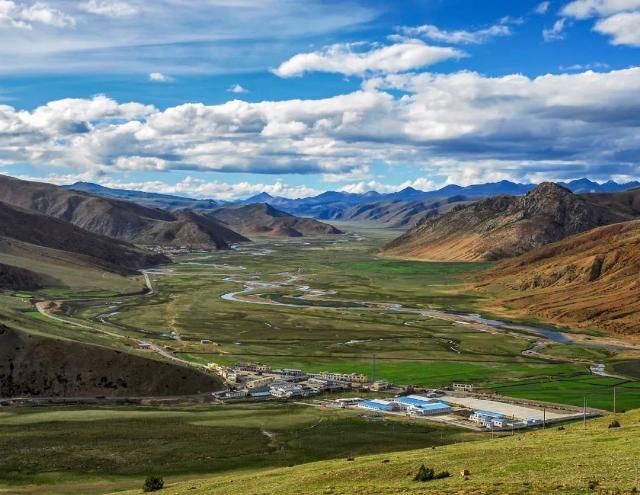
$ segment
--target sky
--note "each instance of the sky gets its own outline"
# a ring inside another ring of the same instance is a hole
[[[303,197],[329,190],[390,192],[411,186],[425,191],[453,183],[462,185],[501,180],[533,182],[582,178],[624,181],[640,177],[640,0],[402,0],[0,0],[0,173],[61,184],[84,180],[108,186],[228,200],[246,197],[264,191],[276,196]]]

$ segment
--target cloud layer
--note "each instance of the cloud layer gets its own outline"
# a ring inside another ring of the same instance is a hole
[[[289,55],[291,50],[289,40],[311,39],[371,21],[378,14],[375,9],[345,1],[339,9],[324,0],[307,0],[303,2],[288,0],[207,0],[197,1],[175,0],[0,0],[0,73],[51,72],[80,73],[109,72],[148,74],[156,71],[170,74],[193,73],[234,73],[262,68]]]
[[[30,163],[65,170],[71,167],[79,173],[188,170],[274,174],[324,174],[346,177],[377,163],[421,165],[426,173],[463,181],[503,178],[567,177],[606,175],[637,176],[640,151],[640,67],[625,70],[541,76],[533,79],[518,75],[491,78],[467,71],[450,74],[390,74],[365,81],[361,90],[331,98],[252,103],[236,100],[219,105],[191,103],[161,110],[139,103],[118,103],[106,97],[58,100],[29,112],[0,104],[0,164]]]

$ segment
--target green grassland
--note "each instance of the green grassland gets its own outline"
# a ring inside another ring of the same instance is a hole
[[[519,494],[526,495],[605,493],[631,493],[640,486],[640,470],[637,463],[640,453],[640,410],[618,416],[621,428],[608,428],[611,417],[587,422],[586,428],[579,422],[560,429],[554,428],[494,439],[398,453],[358,457],[351,461],[344,458],[292,467],[226,474],[211,478],[175,483],[169,478],[169,484],[162,493],[169,495],[247,495],[295,495],[318,494],[346,495],[468,494]],[[452,477],[423,483],[412,480],[422,463],[439,471],[450,471]],[[458,473],[467,469],[470,474],[464,477]],[[141,492],[136,489],[129,494]]]
[[[97,493],[136,486],[148,473],[157,472],[176,478],[212,474],[233,470],[295,465],[325,459],[413,449],[478,439],[481,435],[419,421],[409,421],[402,418],[386,418],[382,421],[357,412],[332,410],[292,404],[255,403],[251,404],[182,408],[95,408],[83,409],[65,408],[41,410],[18,409],[0,410],[0,493]]]
[[[534,380],[511,385],[497,386],[493,389],[503,395],[520,398],[532,399],[550,402],[559,402],[581,406],[586,398],[588,406],[613,411],[614,389],[615,387],[616,407],[617,411],[622,411],[640,407],[640,383],[616,378],[585,375],[581,377],[574,377],[569,379],[541,380]]]

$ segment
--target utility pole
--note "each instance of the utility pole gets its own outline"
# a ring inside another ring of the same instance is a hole
[[[616,387],[613,387],[613,411],[614,417],[616,414]]]
[[[372,382],[373,384],[376,380],[376,353],[373,353],[372,356]]]
[[[546,427],[546,407],[543,407],[543,431]]]
[[[584,427],[586,430],[586,406],[587,402],[586,401],[586,397],[584,397],[583,400],[583,421]]]

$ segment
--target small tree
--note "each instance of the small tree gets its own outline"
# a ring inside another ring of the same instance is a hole
[[[434,471],[432,468],[428,468],[423,464],[420,468],[414,479],[415,481],[424,482],[429,481],[434,479]]]
[[[143,486],[143,492],[152,492],[161,490],[164,486],[164,482],[162,478],[154,476],[147,477]]]

